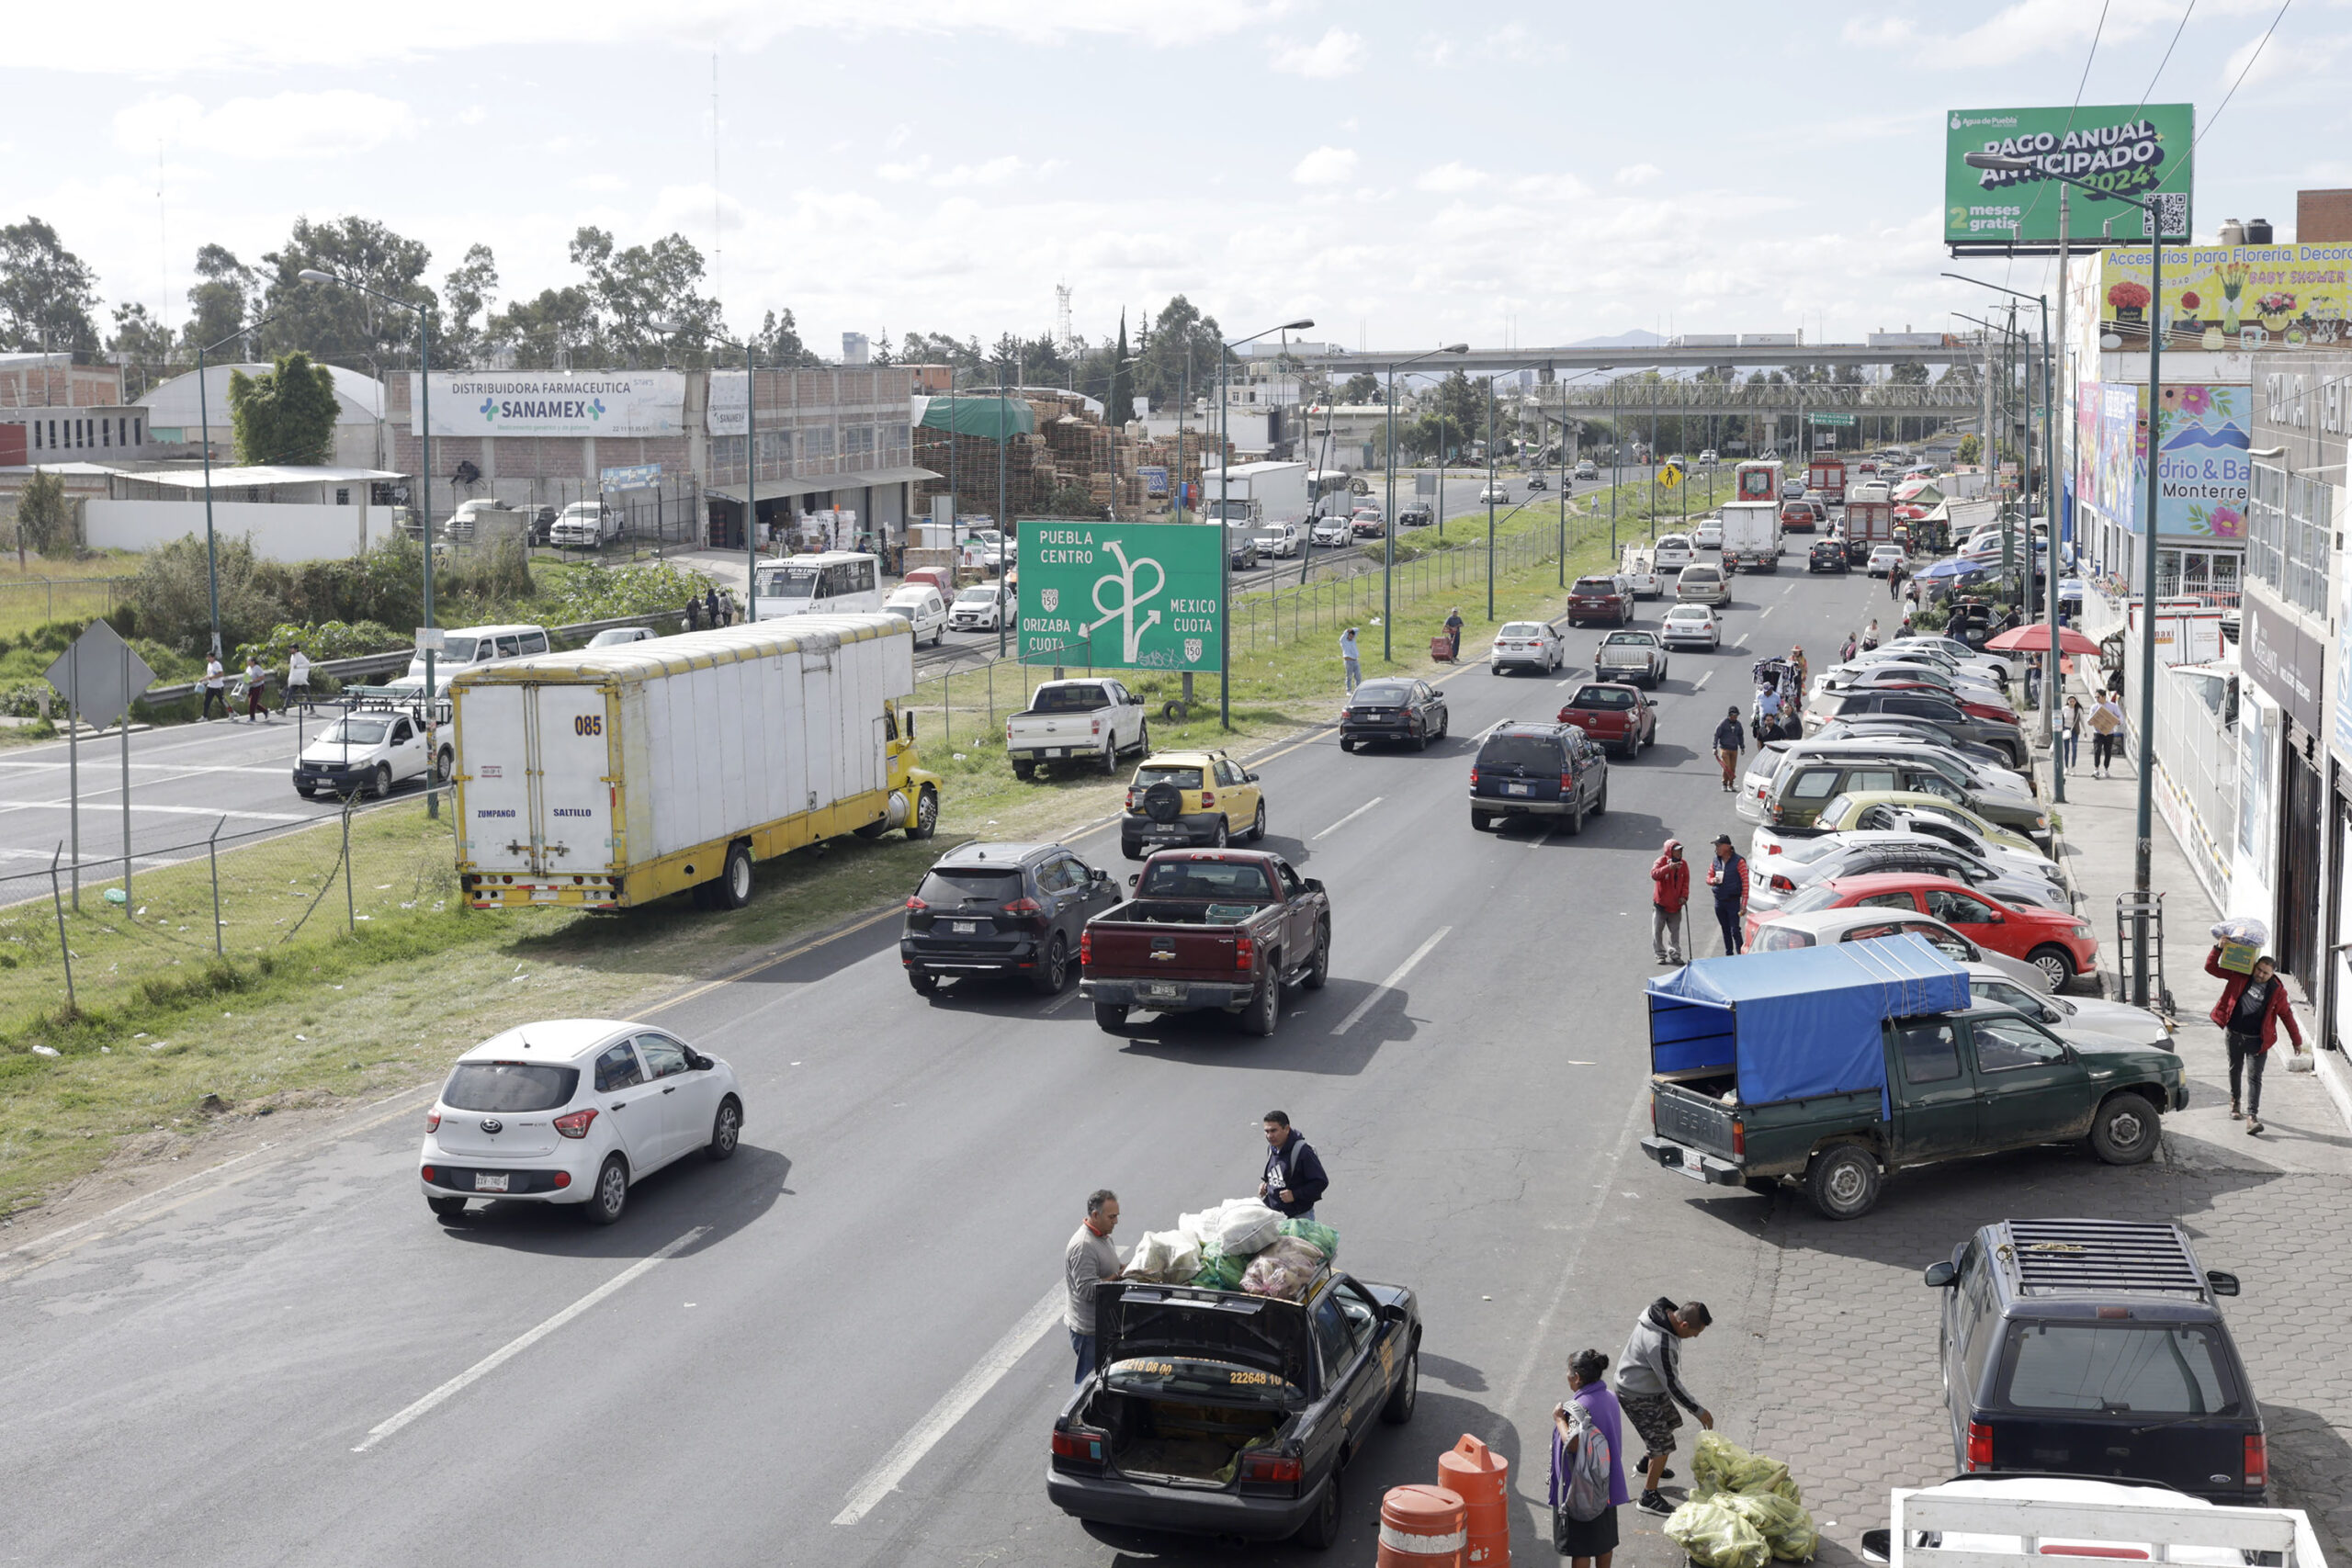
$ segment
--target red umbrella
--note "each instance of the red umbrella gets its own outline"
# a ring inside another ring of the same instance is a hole
[[[2049,628],[2046,623],[2034,623],[2012,628],[1998,635],[1985,645],[1990,651],[2046,651],[2049,646]],[[2060,631],[2059,650],[2064,654],[2097,654],[2099,650],[2098,645],[2085,635],[2069,626]]]

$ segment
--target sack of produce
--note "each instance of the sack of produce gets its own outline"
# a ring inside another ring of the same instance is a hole
[[[1211,1239],[1220,1250],[1229,1255],[1249,1256],[1262,1250],[1279,1236],[1283,1215],[1253,1199],[1234,1201],[1221,1207]]]
[[[1775,1492],[1747,1494],[1719,1494],[1715,1500],[1737,1513],[1760,1533],[1775,1559],[1799,1562],[1812,1558],[1818,1546],[1818,1534],[1808,1513],[1796,1502]]]
[[[1197,1241],[1181,1231],[1145,1233],[1138,1240],[1124,1271],[1125,1277],[1152,1282],[1186,1283],[1200,1270],[1201,1248]]]
[[[1282,1221],[1279,1228],[1282,1235],[1306,1242],[1319,1249],[1327,1261],[1335,1258],[1338,1240],[1336,1230],[1317,1221],[1306,1219],[1290,1218]]]
[[[1200,1270],[1187,1283],[1203,1288],[1230,1291],[1238,1290],[1249,1258],[1228,1255],[1212,1247],[1202,1251]]]
[[[1690,1559],[1701,1568],[1763,1568],[1771,1560],[1771,1549],[1757,1528],[1720,1498],[1694,1499],[1678,1507],[1663,1525],[1664,1533],[1685,1551]]]
[[[1250,1259],[1239,1286],[1246,1292],[1295,1301],[1302,1300],[1309,1285],[1325,1266],[1325,1258],[1321,1250],[1297,1237],[1281,1236]]]
[[[1700,1434],[1693,1461],[1693,1498],[1706,1497],[1717,1492],[1742,1493],[1770,1493],[1789,1480],[1786,1464],[1748,1451],[1710,1429]]]

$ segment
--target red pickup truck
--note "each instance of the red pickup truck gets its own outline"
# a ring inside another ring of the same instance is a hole
[[[1644,746],[1656,743],[1657,710],[1643,693],[1629,682],[1589,682],[1580,686],[1557,714],[1558,722],[1577,727],[1600,747],[1618,750],[1628,761],[1636,758]]]
[[[1329,900],[1319,880],[1301,877],[1281,856],[1268,852],[1224,849],[1163,851],[1152,855],[1129,885],[1136,896],[1089,920],[1080,941],[1080,992],[1093,1003],[1096,1021],[1107,1032],[1123,1033],[1132,1011],[1223,1010],[1252,1035],[1272,1035],[1279,1020],[1283,987],[1293,983],[1319,990],[1328,977],[1330,937]]]

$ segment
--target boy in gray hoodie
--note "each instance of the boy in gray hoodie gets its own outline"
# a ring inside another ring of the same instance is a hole
[[[1675,1445],[1674,1433],[1680,1424],[1677,1404],[1693,1413],[1703,1428],[1713,1429],[1713,1415],[1697,1402],[1679,1381],[1679,1341],[1695,1337],[1713,1323],[1706,1304],[1695,1301],[1679,1306],[1661,1295],[1639,1316],[1618,1363],[1615,1384],[1621,1408],[1647,1445],[1644,1469],[1645,1486],[1637,1506],[1646,1512],[1661,1516],[1673,1512],[1658,1488],[1672,1472],[1665,1468]]]

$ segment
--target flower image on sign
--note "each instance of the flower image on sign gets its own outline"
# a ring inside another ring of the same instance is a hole
[[[2110,250],[2102,256],[2098,303],[2103,349],[2144,349],[2152,324],[2165,333],[2165,347],[2225,352],[2336,345],[2352,340],[2352,244],[2299,244],[2167,247],[2164,257],[2162,299],[2156,299],[2150,287],[2150,254],[2144,248]]]
[[[683,434],[684,376],[677,371],[566,373],[532,371],[433,373],[431,390],[431,432],[435,436],[659,437]],[[410,374],[411,418],[421,400],[420,377]]]
[[[2245,516],[2252,474],[2250,433],[2253,403],[2250,387],[2241,384],[2166,384],[2158,418],[2158,528],[2162,538],[2238,542],[2245,537]],[[2086,384],[2083,390],[2081,475],[2085,505],[2130,533],[2142,532],[2145,515],[2147,463],[2144,388],[2132,384]]]
[[[1204,525],[1023,520],[1016,525],[1022,605],[1018,649],[1024,659],[1114,668],[1210,671],[1219,668],[1224,553],[1221,529]]]

